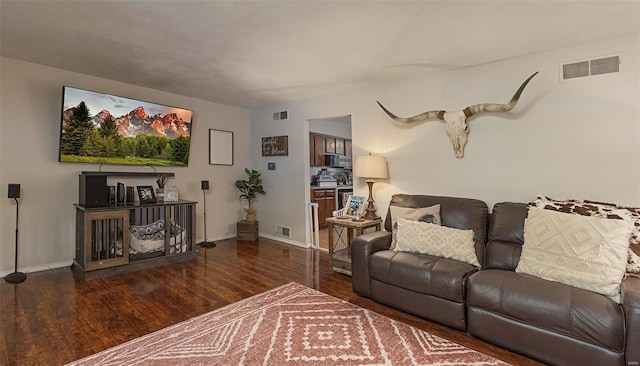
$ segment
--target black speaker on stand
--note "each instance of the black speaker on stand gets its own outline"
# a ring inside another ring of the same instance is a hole
[[[206,192],[209,188],[209,181],[201,181],[201,188],[203,192],[203,196],[204,216],[204,240],[200,243],[198,243],[199,246],[205,248],[212,248],[216,246],[216,243],[213,241],[208,241],[207,238],[206,229],[207,225],[206,212]],[[205,253],[206,255],[206,250]]]
[[[4,277],[4,280],[9,283],[21,283],[25,281],[27,277],[24,273],[18,271],[17,260],[18,262],[18,225],[19,205],[18,198],[20,198],[20,184],[8,184],[8,198],[13,198],[16,203],[16,219],[15,242],[15,272],[9,274]]]

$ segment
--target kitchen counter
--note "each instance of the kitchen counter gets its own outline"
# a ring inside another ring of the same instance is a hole
[[[351,185],[340,185],[324,187],[315,186],[311,185],[310,188],[311,190],[322,189],[353,189],[353,186]]]

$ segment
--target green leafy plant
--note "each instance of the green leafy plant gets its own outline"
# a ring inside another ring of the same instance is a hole
[[[165,173],[159,173],[156,179],[156,183],[157,183],[159,189],[163,189],[168,179],[168,175]]]
[[[248,176],[248,179],[242,180],[237,180],[235,183],[236,188],[242,193],[239,197],[240,200],[246,199],[248,201],[249,209],[251,209],[252,201],[256,198],[256,194],[265,194],[262,184],[261,173],[255,170],[250,170],[245,167],[245,172]]]

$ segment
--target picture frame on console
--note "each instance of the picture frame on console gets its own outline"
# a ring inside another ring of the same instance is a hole
[[[137,189],[140,203],[142,204],[147,203],[154,203],[156,202],[156,198],[153,187],[151,186],[137,186]]]

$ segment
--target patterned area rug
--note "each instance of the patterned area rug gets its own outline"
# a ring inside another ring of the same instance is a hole
[[[322,365],[509,365],[501,361],[422,331],[296,283],[290,283],[277,288],[138,338],[69,364],[76,365]]]

